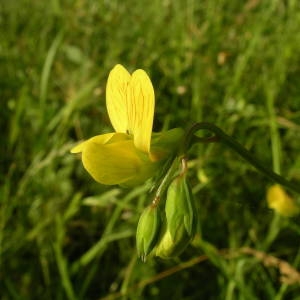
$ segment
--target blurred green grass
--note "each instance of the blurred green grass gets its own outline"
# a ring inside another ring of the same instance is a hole
[[[119,297],[126,299],[234,299],[300,299],[300,283],[286,284],[281,281],[278,267],[266,266],[252,254],[223,255],[221,249],[253,248],[288,262],[296,269],[300,268],[299,237],[299,217],[284,220],[266,208],[265,191],[270,182],[223,145],[199,145],[191,150],[192,167],[190,172],[200,216],[199,239],[178,259],[167,261],[153,259],[144,264],[137,260],[134,235],[138,218],[147,201],[145,186],[131,190],[102,186],[92,181],[75,156],[69,154],[69,150],[77,141],[111,130],[105,106],[105,84],[110,69],[119,62],[131,70],[141,68],[147,71],[152,79],[156,94],[155,130],[189,125],[190,120],[212,122],[236,138],[268,166],[292,180],[300,182],[300,9],[298,0],[198,1],[119,1],[61,0],[43,1],[0,1],[0,84],[2,108],[0,112],[1,136],[1,168],[0,253],[1,299],[115,299]],[[191,260],[187,268],[184,263]]]

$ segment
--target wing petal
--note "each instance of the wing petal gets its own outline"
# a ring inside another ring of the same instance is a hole
[[[131,76],[129,73],[122,65],[118,64],[111,71],[108,78],[106,89],[106,104],[108,112],[109,117],[113,127],[116,132],[121,132],[126,133],[128,129],[128,120],[126,104],[126,96],[128,84],[130,80]]]
[[[147,179],[153,175],[155,164],[142,160],[138,154],[132,140],[122,140],[105,144],[97,143],[97,140],[90,139],[86,144],[82,152],[82,161],[85,168],[94,179],[100,183],[107,185],[121,184],[133,186],[142,183]]]

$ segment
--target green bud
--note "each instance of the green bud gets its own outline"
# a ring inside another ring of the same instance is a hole
[[[166,221],[165,229],[157,246],[155,254],[163,258],[170,258],[179,255],[186,247],[194,236],[195,234],[197,222],[197,212],[194,203],[191,190],[186,179],[185,173],[175,178],[168,188],[166,201],[165,205]]]
[[[185,175],[183,176],[179,176],[173,180],[168,189],[167,193],[167,197],[165,207],[166,216],[168,227],[170,231],[172,238],[176,240],[178,234],[181,235],[180,230],[183,226],[189,236],[193,237],[195,233],[197,219],[195,206],[193,196]]]
[[[136,237],[136,243],[138,255],[142,261],[146,261],[146,258],[152,250],[156,244],[159,236],[160,231],[161,219],[160,212],[158,206],[150,205],[145,209],[140,217],[137,228]]]

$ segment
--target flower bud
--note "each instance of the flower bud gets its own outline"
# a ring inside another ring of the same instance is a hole
[[[155,254],[163,258],[170,258],[179,255],[184,250],[195,234],[197,222],[197,214],[192,195],[192,193],[188,184],[185,174],[176,177],[168,188],[165,206],[166,220],[165,229],[157,246]]]
[[[146,261],[146,257],[152,250],[156,244],[159,236],[160,231],[161,219],[160,212],[158,206],[150,205],[145,209],[140,217],[137,228],[136,237],[136,243],[138,255],[142,261]]]
[[[189,242],[190,242],[192,237],[187,234],[187,233],[182,226],[178,232],[178,234],[176,240],[172,238],[170,231],[167,229],[164,231],[162,236],[155,250],[155,255],[160,257],[164,259],[169,259],[177,256],[181,254],[187,246]]]

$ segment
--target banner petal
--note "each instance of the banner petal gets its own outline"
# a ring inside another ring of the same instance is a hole
[[[155,101],[154,90],[150,79],[145,71],[139,69],[134,72],[129,83],[127,91],[127,97],[126,102],[128,118],[128,123],[129,133],[133,134],[135,146],[140,150],[147,153],[150,153],[150,149],[151,137],[153,122],[154,111]]]

